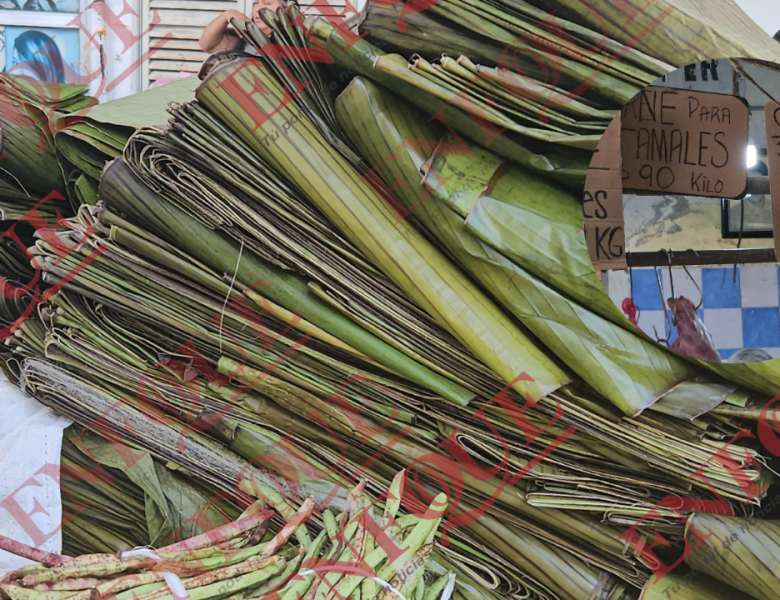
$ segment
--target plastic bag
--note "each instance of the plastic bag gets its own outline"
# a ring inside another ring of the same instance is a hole
[[[0,534],[43,550],[60,553],[62,543],[61,524],[62,512],[58,475],[63,430],[70,422],[39,403],[14,385],[0,372]],[[31,561],[0,550],[0,577],[9,571],[17,569]]]

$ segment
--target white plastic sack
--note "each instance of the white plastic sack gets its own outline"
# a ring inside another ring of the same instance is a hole
[[[63,432],[70,422],[42,405],[8,381],[0,370],[0,534],[40,549],[57,553],[61,552],[62,539],[60,527],[62,512],[59,484],[57,480]],[[0,550],[0,576],[32,562]]]

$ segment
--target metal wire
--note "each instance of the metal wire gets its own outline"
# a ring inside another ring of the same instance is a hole
[[[694,285],[699,293],[700,297],[700,300],[695,310],[699,310],[703,304],[703,291],[701,288],[692,276],[685,265],[681,265],[685,271],[687,275]],[[693,252],[698,257],[698,252],[693,249],[688,249],[688,251]]]
[[[673,251],[670,249],[665,250],[667,255],[670,286],[672,305],[672,315],[671,322],[676,328],[676,299],[674,291],[673,275],[672,270],[672,265]],[[667,308],[666,305],[662,306],[665,312]]]
[[[657,267],[653,267],[658,288],[659,294],[664,312],[668,333],[666,338],[660,338],[654,325],[653,329],[657,342],[669,346],[669,340],[671,336],[671,324],[669,316],[664,303],[664,299],[661,281],[659,276]]]

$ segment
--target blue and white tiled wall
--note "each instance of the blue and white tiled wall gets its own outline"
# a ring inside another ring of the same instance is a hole
[[[699,314],[712,337],[716,348],[724,361],[737,350],[744,347],[765,349],[772,357],[780,357],[780,289],[778,285],[778,266],[773,265],[738,266],[734,280],[734,266],[691,268],[687,269],[703,293],[703,298],[682,268],[673,268],[674,296],[684,296],[697,305],[703,299]],[[653,325],[664,338],[668,332],[654,271],[650,269],[633,269],[634,302],[640,310],[639,325],[647,334],[653,336]],[[609,295],[620,308],[624,298],[629,297],[629,283],[627,271],[610,271],[609,276]],[[671,294],[668,268],[659,269],[665,301]],[[676,339],[676,330],[672,327],[670,344]]]

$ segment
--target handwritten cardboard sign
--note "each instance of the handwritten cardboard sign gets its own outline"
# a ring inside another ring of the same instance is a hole
[[[626,268],[625,255],[625,235],[622,198],[622,178],[620,145],[621,119],[619,114],[610,124],[603,135],[591,160],[586,178],[583,202],[583,215],[585,236],[590,257],[596,270],[617,269]]]
[[[765,107],[765,118],[767,142],[767,152],[770,186],[774,244],[776,259],[780,258],[780,106],[775,102],[768,102]]]
[[[743,99],[734,96],[650,86],[643,90],[622,109],[622,130],[623,188],[667,194],[737,198],[744,196],[747,178],[746,156],[749,109]]]

